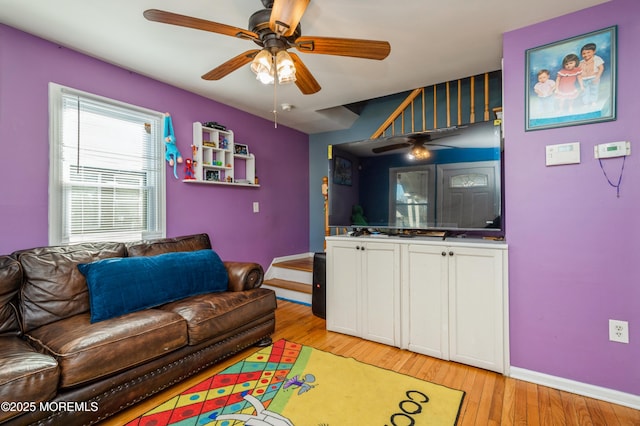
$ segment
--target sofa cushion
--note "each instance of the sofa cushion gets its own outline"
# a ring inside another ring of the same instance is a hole
[[[30,332],[27,337],[33,345],[56,359],[60,367],[60,387],[66,388],[75,386],[101,378],[163,356],[169,352],[186,345],[187,341],[186,325],[184,319],[175,314],[161,310],[150,309],[91,324],[88,312],[46,325]]]
[[[178,237],[149,240],[128,243],[127,248],[128,257],[143,256],[151,256],[165,253],[174,252],[194,251],[212,248],[208,234],[203,233],[201,234],[188,235]]]
[[[89,289],[92,322],[96,322],[181,299],[193,295],[227,290],[228,278],[227,271],[218,255],[213,250],[198,250],[200,251],[167,253],[155,256],[106,259],[87,264],[78,264],[78,269],[85,275]]]
[[[247,291],[197,295],[158,307],[160,309],[178,314],[187,321],[189,340],[189,345],[196,345],[204,341],[224,334],[273,312],[277,305],[275,294],[273,290],[262,288],[258,288]]]
[[[56,360],[51,356],[39,353],[25,341],[17,337],[3,335],[0,339],[0,401],[5,401],[32,403],[37,403],[48,400],[54,397],[57,391],[59,378],[59,369]],[[21,413],[0,411],[0,422]]]
[[[89,296],[85,279],[77,267],[77,263],[86,263],[112,257],[121,257],[126,255],[126,247],[124,243],[85,243],[67,246],[44,247],[20,251],[13,254],[22,265],[25,281],[21,290],[20,312],[25,332],[55,321],[89,311]]]
[[[0,256],[0,336],[13,335],[20,335],[19,325],[16,313],[16,308],[15,304],[18,291],[22,281],[22,270],[20,264],[13,258],[6,256]]]

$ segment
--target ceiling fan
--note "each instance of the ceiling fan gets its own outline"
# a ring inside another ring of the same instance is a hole
[[[380,138],[381,141],[395,143],[372,148],[373,153],[378,154],[411,147],[410,153],[414,158],[422,160],[430,157],[430,153],[427,146],[436,146],[448,148],[455,148],[454,146],[435,143],[433,141],[447,137],[454,136],[458,133],[454,132],[462,127],[460,126],[453,126],[442,128],[394,136]]]
[[[292,79],[303,94],[312,94],[318,92],[321,87],[309,70],[295,53],[286,52],[293,47],[302,53],[323,54],[381,60],[387,57],[390,52],[389,42],[383,41],[328,37],[303,36],[299,22],[311,0],[260,0],[265,8],[252,14],[249,20],[248,30],[215,22],[156,9],[145,10],[144,15],[147,20],[207,31],[252,41],[260,47],[246,51],[238,55],[208,72],[201,77],[206,80],[218,80],[247,64],[252,62],[252,70],[261,78],[258,72],[267,71],[266,79],[272,78],[269,82],[273,81],[273,74],[284,73],[288,75],[292,72],[296,75]]]

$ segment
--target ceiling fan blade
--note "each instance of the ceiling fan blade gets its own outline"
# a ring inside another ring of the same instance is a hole
[[[372,152],[378,154],[378,153],[382,153],[394,150],[404,148],[411,146],[411,144],[409,143],[397,143],[399,144],[395,144],[379,147],[374,148],[373,147]]]
[[[459,148],[461,147],[451,146],[453,145],[448,145],[433,143],[429,143],[425,146],[431,147],[435,146],[444,148],[448,148],[453,149]]]
[[[456,131],[462,126],[452,126],[449,127],[434,129],[418,132],[411,133],[400,136],[407,138],[411,141],[420,142],[430,145],[436,145],[431,142],[436,140],[453,136],[459,135],[459,132]]]
[[[309,70],[295,53],[288,52],[292,59],[294,63],[296,70],[296,79],[295,84],[304,95],[316,93],[321,90],[321,87]]]
[[[456,131],[462,126],[450,126],[452,127],[441,128],[399,135],[395,135],[386,137],[379,138],[379,140],[387,142],[397,142],[392,144],[371,149],[373,153],[381,153],[397,149],[415,146],[425,146],[423,147],[437,146],[451,148],[455,148],[452,146],[432,143],[432,141],[448,137],[457,135]]]
[[[295,46],[300,52],[343,56],[381,60],[387,57],[390,52],[390,44],[385,41],[354,39],[326,37],[316,37],[302,36],[295,40]]]
[[[272,7],[269,24],[272,31],[284,37],[288,37],[294,34],[296,28],[310,1],[311,0],[275,0]]]
[[[210,71],[202,76],[202,79],[207,80],[218,80],[222,78],[241,67],[251,62],[255,56],[261,50],[257,49],[253,49],[245,52],[231,59]]]
[[[236,27],[231,26],[206,20],[155,9],[145,10],[143,14],[147,20],[195,29],[202,30],[229,36],[250,39],[259,39],[258,35],[250,31]]]

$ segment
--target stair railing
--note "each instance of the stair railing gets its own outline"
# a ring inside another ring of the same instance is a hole
[[[427,124],[427,111],[432,109],[432,129],[452,126],[452,111],[454,106],[457,119],[455,125],[463,125],[463,83],[465,79],[459,79],[413,90],[369,138],[373,139],[385,136],[392,136],[422,131],[430,130]],[[489,77],[491,73],[484,74],[468,77],[469,81],[469,110],[468,123],[474,123],[478,121],[487,121],[491,119],[490,104]],[[476,83],[483,82],[484,106],[481,117],[477,117],[476,104],[476,98],[477,94]],[[440,124],[438,114],[439,98],[438,93],[444,84],[445,93],[443,102],[445,103],[446,115],[444,122]],[[427,92],[432,92],[433,104],[431,108],[427,106]],[[453,100],[451,95],[451,86],[457,86],[457,96]],[[420,122],[416,125],[416,110],[419,114]],[[407,124],[407,114],[410,118]]]

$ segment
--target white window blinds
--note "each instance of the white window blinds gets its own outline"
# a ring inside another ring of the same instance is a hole
[[[165,235],[165,187],[164,146],[161,133],[162,114],[51,84],[50,89],[50,187],[49,195],[50,244],[63,244],[84,241],[128,241],[145,238],[161,237]]]

